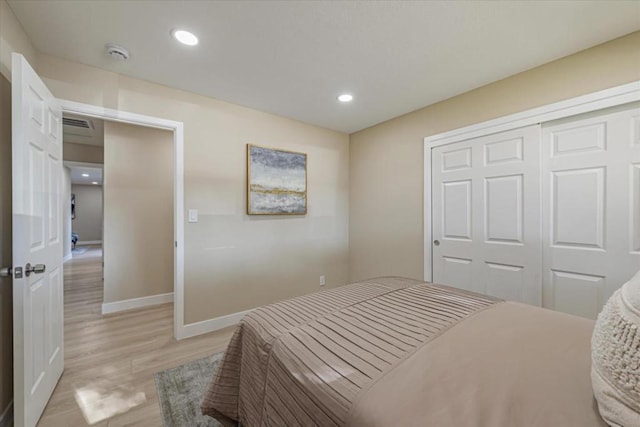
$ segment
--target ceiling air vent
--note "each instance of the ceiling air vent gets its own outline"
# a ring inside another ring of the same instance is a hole
[[[124,61],[128,60],[130,55],[128,50],[125,48],[116,44],[108,43],[106,47],[107,54],[112,58],[119,61]]]
[[[91,138],[95,132],[94,125],[91,120],[86,119],[79,117],[63,117],[62,121],[63,123],[63,132],[66,142],[71,142],[69,137],[77,136],[75,137]],[[78,140],[73,142],[79,142]]]
[[[71,118],[63,117],[63,125],[87,129],[91,129],[91,125],[90,124],[87,120]]]

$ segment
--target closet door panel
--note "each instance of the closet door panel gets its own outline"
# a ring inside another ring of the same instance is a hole
[[[561,170],[552,172],[551,181],[551,211],[550,224],[552,237],[551,241],[553,246],[567,246],[579,248],[585,248],[604,249],[605,184],[606,168],[601,166],[594,168]]]
[[[640,269],[637,229],[640,222],[640,184],[636,178],[640,157],[640,146],[638,142],[640,107],[635,104],[583,115],[545,124],[542,134],[543,268],[543,300],[546,307],[594,319],[610,295]]]
[[[434,148],[432,152],[432,163],[433,267],[434,282],[446,284],[507,299],[541,305],[540,188],[540,127],[536,125]]]

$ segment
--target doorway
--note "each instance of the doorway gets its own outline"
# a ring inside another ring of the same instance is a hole
[[[65,237],[63,247],[65,261],[81,255],[90,249],[101,252],[102,248],[103,224],[103,172],[104,150],[104,120],[71,114],[64,114],[62,119],[63,129],[63,163],[64,167],[63,180],[63,206],[64,210],[63,223],[63,233]]]
[[[79,257],[92,260],[94,273],[99,269],[103,287],[101,302],[102,315],[166,303],[173,302],[174,215],[172,207],[174,188],[172,171],[174,167],[173,134],[166,130],[66,113],[63,117],[65,173],[69,182],[65,185],[66,208],[65,233],[69,248],[65,253],[66,259]],[[79,289],[66,289],[74,294]]]
[[[184,250],[183,246],[184,236],[184,195],[183,191],[184,175],[183,156],[184,134],[183,123],[174,121],[74,102],[65,100],[59,100],[64,114],[74,114],[103,120],[107,123],[133,125],[143,128],[168,131],[171,135],[172,143],[173,162],[171,170],[165,170],[163,174],[172,176],[173,186],[172,196],[173,218],[173,285],[171,294],[162,294],[151,299],[141,301],[137,298],[132,298],[118,308],[135,308],[140,302],[149,303],[156,303],[166,302],[170,299],[174,301],[173,318],[173,334],[176,339],[185,338],[183,297],[184,289]],[[105,176],[107,189],[109,184],[109,177]],[[109,311],[109,307],[105,308],[103,303],[103,312]]]
[[[37,423],[64,369],[63,310],[62,300],[63,244],[67,236],[63,235],[63,215],[71,201],[62,199],[63,164],[62,147],[62,113],[80,114],[121,123],[130,123],[152,128],[169,130],[173,137],[174,168],[173,177],[174,240],[173,244],[174,276],[173,284],[176,291],[176,310],[170,307],[171,313],[167,320],[174,317],[174,333],[179,339],[183,321],[182,311],[183,273],[183,123],[54,99],[49,90],[22,55],[14,53],[12,57],[12,127],[12,235],[13,266],[9,272],[13,277],[14,399],[16,423],[32,426]],[[82,327],[85,333],[92,335],[96,332],[89,324]],[[85,348],[79,357],[86,359],[87,354],[94,350]],[[31,327],[38,324],[45,327]]]
[[[70,404],[47,407],[41,421],[42,425],[54,425],[71,420],[78,425],[90,425],[113,419],[128,419],[157,406],[149,389],[154,377],[128,368],[172,340],[173,331],[171,327],[174,307],[170,304],[173,300],[174,216],[173,206],[174,190],[173,170],[174,166],[173,133],[167,130],[77,115],[73,120],[84,120],[88,126],[99,130],[102,142],[91,147],[65,146],[63,150],[64,165],[68,169],[69,181],[65,207],[71,226],[77,240],[73,246],[72,232],[65,233],[71,243],[71,257],[65,264],[64,297],[66,378],[73,382],[74,396],[66,396],[64,387],[56,389],[51,401],[62,399]],[[89,158],[79,156],[78,151],[90,154]],[[92,368],[101,364],[100,370]]]

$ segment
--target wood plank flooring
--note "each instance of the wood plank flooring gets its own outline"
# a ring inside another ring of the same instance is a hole
[[[65,264],[65,291],[64,298],[65,320],[65,370],[38,425],[42,427],[85,426],[109,427],[124,426],[146,426],[161,427],[162,423],[155,385],[154,375],[158,372],[224,350],[233,332],[233,327],[178,342],[173,339],[173,303],[103,316],[101,310],[103,293],[101,247],[92,246],[82,248],[74,254],[74,258]]]

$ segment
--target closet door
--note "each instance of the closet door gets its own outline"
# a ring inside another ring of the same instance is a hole
[[[541,305],[541,283],[540,154],[540,127],[536,125],[434,148],[432,153],[433,275],[434,282],[517,301]]]
[[[617,108],[548,123],[543,126],[543,264],[543,298],[545,307],[594,319],[610,295],[640,269],[640,107],[636,105]]]

